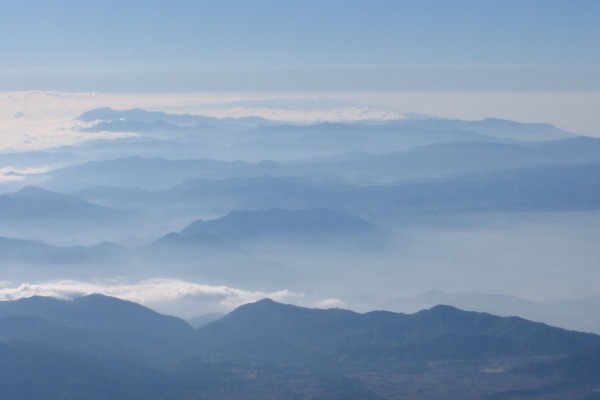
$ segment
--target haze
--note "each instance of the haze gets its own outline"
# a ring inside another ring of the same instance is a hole
[[[222,312],[265,297],[305,306],[412,311],[442,303],[505,315],[518,315],[567,328],[600,332],[598,250],[600,190],[600,78],[600,3],[593,1],[460,1],[194,2],[4,1],[0,6],[0,151],[0,300],[14,299],[38,294],[67,298],[83,294],[102,293],[139,302],[188,319],[209,312]]]

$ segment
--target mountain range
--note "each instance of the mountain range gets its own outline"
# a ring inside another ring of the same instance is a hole
[[[522,391],[521,398],[543,398],[547,386],[566,398],[582,398],[593,393],[600,377],[595,371],[600,336],[564,330],[514,317],[499,317],[483,313],[467,312],[448,306],[438,306],[412,314],[375,311],[362,314],[343,309],[311,309],[282,304],[266,299],[239,307],[225,316],[195,330],[182,320],[162,315],[134,303],[99,295],[92,295],[71,300],[37,297],[0,303],[0,370],[0,386],[16,400],[44,392],[48,400],[71,397],[129,399],[160,399],[212,397],[233,398],[277,397],[282,395],[329,399],[338,398],[436,398],[437,386],[443,384],[448,393],[479,398],[510,396],[516,389]]]
[[[111,288],[113,282],[133,298],[138,283],[158,278],[184,285],[216,288],[227,296],[189,296],[186,291],[170,296],[149,292],[159,310],[174,310],[187,318],[196,305],[200,313],[218,313],[243,299],[284,293],[307,304],[334,304],[358,310],[386,309],[405,312],[434,308],[417,314],[305,310],[268,302],[242,308],[213,324],[211,318],[191,319],[199,331],[187,327],[178,335],[130,331],[108,331],[39,314],[6,314],[3,327],[10,357],[47,357],[97,374],[107,368],[121,394],[128,390],[120,384],[149,374],[157,378],[156,398],[168,398],[164,390],[175,391],[171,398],[263,396],[257,385],[281,382],[269,397],[285,398],[305,382],[301,398],[468,398],[463,388],[476,381],[473,397],[534,396],[533,389],[574,375],[595,376],[585,366],[595,366],[594,347],[577,347],[559,331],[513,319],[500,319],[433,306],[442,303],[468,310],[523,318],[598,333],[597,308],[600,251],[595,240],[600,234],[600,139],[579,136],[552,126],[494,119],[463,121],[408,115],[399,120],[299,123],[270,121],[260,118],[221,118],[138,109],[120,110],[102,108],[83,113],[72,125],[82,143],[28,152],[0,151],[0,292],[7,296],[30,286],[33,293],[57,282]],[[423,385],[409,394],[400,387],[416,387],[406,371],[417,371]],[[452,382],[447,392],[424,384],[429,378]],[[71,304],[79,313],[93,315],[95,311]],[[246,333],[247,347],[230,322]],[[442,320],[461,320],[462,331]],[[243,325],[253,312],[261,322]],[[567,398],[574,393],[566,386],[557,392]],[[75,312],[58,302],[61,314]],[[400,383],[394,390],[377,382]],[[258,331],[256,326],[271,327],[271,333]],[[474,293],[478,295],[439,295],[443,293]],[[124,319],[138,312],[129,307]],[[502,392],[512,385],[520,392]],[[97,322],[109,324],[100,313]],[[549,395],[540,388],[539,399]]]

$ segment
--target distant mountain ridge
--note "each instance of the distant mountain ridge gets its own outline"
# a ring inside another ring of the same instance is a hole
[[[32,186],[28,186],[14,193],[0,195],[0,217],[4,219],[26,218],[30,219],[39,218],[74,219],[81,221],[85,221],[103,218],[103,219],[120,217],[120,211],[88,202],[77,197],[55,192]]]
[[[207,221],[195,221],[182,230],[181,235],[190,236],[210,234],[220,236],[247,238],[258,237],[264,235],[315,235],[340,234],[351,235],[355,233],[376,232],[375,226],[365,221],[342,212],[323,208],[296,210],[286,210],[277,208],[263,211],[234,211],[221,218]]]

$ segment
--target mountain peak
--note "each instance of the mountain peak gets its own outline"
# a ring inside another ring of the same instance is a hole
[[[0,303],[0,318],[16,316],[28,316],[42,318],[71,328],[109,332],[138,332],[143,333],[154,332],[160,334],[182,334],[188,332],[192,329],[186,322],[177,318],[163,315],[158,313],[139,304],[113,297],[100,294],[92,294],[68,300],[38,296]]]

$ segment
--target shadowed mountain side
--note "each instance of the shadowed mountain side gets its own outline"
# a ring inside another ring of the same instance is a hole
[[[533,302],[515,296],[484,294],[475,292],[451,294],[433,290],[411,298],[399,298],[390,300],[385,303],[387,308],[410,312],[427,308],[440,304],[446,304],[464,310],[490,313],[495,315],[504,316],[517,315],[532,321],[538,321],[568,329],[596,333],[600,333],[600,316],[595,315],[595,310],[600,309],[600,296],[558,300],[550,302]]]
[[[563,330],[517,318],[462,311],[448,306],[439,306],[410,315],[379,311],[362,314],[342,309],[310,309],[277,303],[266,299],[236,309],[225,316],[195,331],[187,325],[181,334],[161,334],[154,329],[163,329],[154,324],[142,331],[107,332],[104,326],[89,326],[89,318],[99,312],[97,308],[88,309],[90,315],[72,314],[81,321],[69,324],[89,327],[81,330],[32,316],[0,317],[0,386],[15,399],[35,398],[61,399],[65,398],[124,399],[225,398],[229,399],[298,397],[308,399],[379,399],[416,398],[437,399],[449,394],[454,398],[513,398],[518,391],[521,397],[543,399],[548,390],[557,398],[580,398],[593,392],[598,381],[597,366],[600,336]],[[78,300],[84,303],[110,303],[125,310],[133,306],[127,302],[94,295]],[[56,303],[49,304],[45,298],[32,298],[38,312],[54,316]],[[134,324],[141,314],[134,310],[128,324]]]
[[[567,354],[600,343],[600,336],[568,331],[514,317],[498,317],[487,314],[463,311],[447,306],[439,306],[410,315],[381,312],[359,314],[344,310],[314,310],[276,303],[270,300],[263,300],[256,303],[242,306],[221,319],[200,329],[197,336],[203,353],[224,359],[240,359],[287,363],[293,360],[302,362],[319,359],[325,362],[348,358],[349,362],[356,361],[365,362],[391,360],[479,359],[484,357],[521,356],[539,354]]]
[[[161,363],[184,355],[194,328],[179,318],[163,315],[133,302],[96,294],[68,300],[36,296],[13,301],[0,301],[0,340],[7,342],[24,342],[86,354],[120,363],[131,363],[141,365],[154,364],[155,368]]]
[[[557,369],[565,375],[575,380],[596,383],[600,382],[600,344],[571,355],[556,363]]]
[[[99,400],[111,399],[120,400],[139,400],[144,399],[153,400],[164,399],[176,381],[167,375],[137,368],[119,368],[115,366],[109,366],[93,358],[79,354],[75,354],[47,347],[24,344],[7,345],[0,342],[0,389],[3,397],[15,400],[45,399],[50,400],[78,399]]]
[[[0,302],[0,318],[19,316],[28,316],[40,318],[72,328],[93,331],[115,333],[134,333],[160,335],[185,335],[192,330],[191,326],[184,321],[175,317],[163,315],[136,303],[97,294],[75,298],[71,300],[62,300],[54,298],[36,296],[13,301]]]
[[[165,363],[176,360],[185,355],[190,346],[191,340],[190,331],[183,333],[173,333],[167,334],[153,331],[141,332],[126,331],[120,332],[108,332],[103,330],[87,329],[78,329],[66,326],[40,317],[16,316],[17,317],[0,318],[0,341],[7,343],[25,343],[83,354],[114,364],[120,364],[124,367],[133,365],[142,366],[154,365],[153,369],[162,369]],[[132,316],[132,320],[136,320],[136,316]]]

